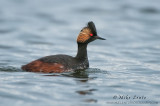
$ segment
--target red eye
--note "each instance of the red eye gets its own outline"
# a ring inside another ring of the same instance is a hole
[[[93,36],[93,34],[90,34],[90,36]]]

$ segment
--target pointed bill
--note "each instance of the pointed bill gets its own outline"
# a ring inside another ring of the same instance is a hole
[[[96,37],[95,35],[96,39],[105,40],[107,39],[97,36]]]

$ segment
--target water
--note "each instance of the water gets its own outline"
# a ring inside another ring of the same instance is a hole
[[[0,2],[0,105],[3,106],[32,106],[36,105],[43,106],[64,105],[69,106],[96,105],[108,105],[113,106],[118,104],[119,106],[130,105],[142,105],[141,103],[148,105],[159,105],[160,101],[160,95],[159,91],[160,87],[160,13],[160,0],[103,0],[100,1],[94,0],[81,1],[69,0],[2,0]],[[102,41],[98,40],[88,45],[88,51],[90,64],[90,68],[84,71],[71,73],[53,74],[48,74],[25,72],[20,69],[21,66],[35,59],[45,56],[55,54],[66,54],[74,56],[77,50],[76,38],[80,30],[87,22],[91,20],[95,22],[99,35],[107,39],[106,41]],[[134,96],[139,97],[138,99],[134,99]]]

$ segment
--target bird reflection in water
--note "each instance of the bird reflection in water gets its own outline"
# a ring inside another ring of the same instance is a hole
[[[97,77],[89,77],[89,72],[85,70],[77,70],[73,72],[56,74],[57,73],[46,75],[43,76],[52,76],[57,77],[55,76],[70,77],[75,78],[75,80],[78,85],[82,84],[82,85],[86,83],[90,80],[92,80],[96,78]],[[75,92],[80,95],[82,96],[86,96],[87,98],[87,95],[93,95],[96,90],[97,92],[97,89],[91,88],[89,90],[88,88],[89,86],[84,87],[88,89],[81,89],[80,89],[76,91]],[[83,99],[82,102],[92,103],[96,103],[98,100],[88,97],[88,98]]]

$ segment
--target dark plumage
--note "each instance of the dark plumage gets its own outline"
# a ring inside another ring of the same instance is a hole
[[[77,55],[74,57],[66,55],[54,55],[43,57],[34,61],[31,62],[26,65],[22,66],[22,69],[31,72],[35,72],[52,73],[57,73],[64,72],[73,71],[81,69],[85,69],[89,67],[89,63],[87,53],[87,47],[88,43],[93,41],[97,39],[105,40],[105,39],[98,36],[97,35],[96,27],[95,26],[93,22],[88,22],[88,23],[87,27],[84,27],[81,31],[77,39],[78,49]]]
[[[93,36],[97,36],[97,31],[95,26],[93,22],[91,20],[90,23],[89,21],[87,26],[90,30],[91,28],[91,32],[93,33]]]

